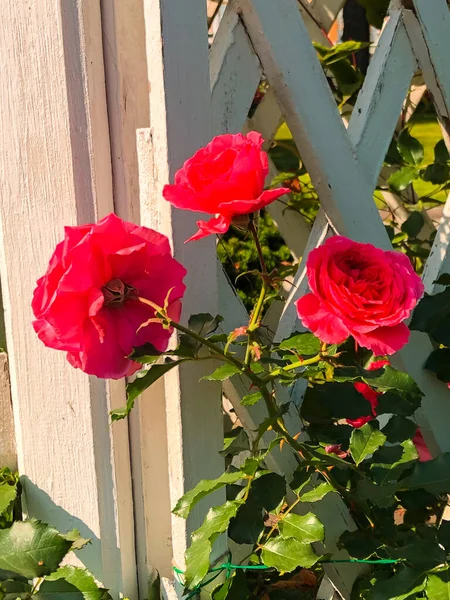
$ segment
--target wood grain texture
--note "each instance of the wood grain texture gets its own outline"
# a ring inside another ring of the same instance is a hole
[[[112,185],[104,81],[99,2],[79,0],[72,2],[50,0],[15,2],[7,0],[2,5],[0,48],[2,83],[0,90],[0,181],[2,201],[0,209],[1,242],[0,251],[2,289],[4,302],[19,469],[23,477],[27,512],[65,531],[76,527],[93,542],[80,555],[84,563],[117,596],[120,591],[132,597],[136,594],[133,528],[129,465],[126,457],[128,438],[126,428],[110,431],[107,408],[124,400],[123,386],[110,386],[73,369],[61,353],[44,348],[31,328],[31,298],[36,279],[43,274],[55,245],[63,237],[63,227],[94,220],[112,209]],[[117,464],[118,453],[125,460]]]
[[[4,466],[8,467],[12,470],[17,470],[17,456],[14,427],[13,412],[11,398],[10,383],[8,363],[8,358],[6,353],[2,352],[0,355],[0,413],[1,417],[0,422],[0,468]]]

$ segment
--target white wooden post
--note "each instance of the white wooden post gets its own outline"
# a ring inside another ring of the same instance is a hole
[[[75,527],[93,542],[79,555],[85,565],[118,597],[119,591],[135,599],[137,593],[127,427],[123,426],[110,430],[107,408],[124,403],[123,382],[109,384],[71,368],[61,353],[43,347],[31,327],[31,298],[36,279],[43,274],[56,243],[62,239],[64,226],[92,221],[112,210],[112,195],[109,140],[105,95],[99,0],[19,2],[5,0],[1,5],[0,46],[2,77],[0,96],[1,281],[3,294],[19,467],[24,485],[27,512],[65,531]]]
[[[139,132],[138,143],[140,160],[141,222],[169,235],[176,257],[188,270],[186,295],[183,304],[183,321],[187,321],[189,315],[201,312],[218,313],[218,298],[215,241],[212,237],[185,245],[184,241],[195,231],[196,215],[175,209],[162,198],[162,189],[186,159],[211,138],[211,110],[205,1],[197,0],[144,0],[150,96],[151,130]],[[198,506],[187,521],[170,514],[170,510],[182,494],[193,487],[200,479],[217,477],[223,470],[223,459],[218,455],[223,443],[223,425],[221,409],[221,386],[197,382],[205,371],[201,366],[189,365],[167,374],[163,385],[151,387],[149,402],[142,398],[140,403],[141,419],[153,420],[152,439],[148,438],[140,451],[144,451],[142,472],[159,458],[168,461],[168,481],[147,481],[144,485],[146,495],[145,510],[148,527],[146,545],[149,565],[156,566],[163,574],[171,575],[171,557],[182,569],[184,562],[184,552],[189,542],[190,532],[199,526],[210,503],[222,504],[224,493],[218,493]],[[166,541],[152,535],[152,523],[161,517],[168,528],[171,539]],[[219,556],[225,549],[225,538],[215,548]],[[166,482],[168,486],[168,502],[164,503],[157,497],[161,490],[165,499],[167,494]],[[170,544],[170,552],[161,547],[161,542]],[[152,411],[152,403],[156,403],[156,416]],[[141,440],[146,433],[141,428]]]

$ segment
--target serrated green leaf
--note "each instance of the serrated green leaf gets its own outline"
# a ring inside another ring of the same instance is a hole
[[[282,572],[290,572],[294,570],[298,567],[309,568],[315,564],[319,558],[313,550],[310,544],[303,543],[294,538],[284,538],[280,536],[270,539],[264,544],[261,555],[262,562],[268,567],[272,567]]]
[[[358,495],[362,498],[360,499],[368,500],[375,505],[381,508],[391,507],[392,505],[397,503],[395,496],[398,486],[397,482],[378,485],[366,478],[359,482],[357,489]]]
[[[387,182],[391,190],[395,192],[400,192],[404,190],[415,180],[419,177],[419,171],[416,167],[408,166],[404,166],[399,169],[390,175]]]
[[[216,381],[224,381],[228,379],[234,375],[239,373],[242,371],[238,367],[232,364],[226,363],[217,368],[213,373],[205,376],[201,378],[201,380]]]
[[[283,350],[293,350],[302,356],[314,356],[319,353],[321,346],[321,341],[311,333],[305,333],[296,333],[292,336],[284,340],[280,343],[279,348]]]
[[[430,600],[450,600],[450,569],[447,567],[446,569],[432,574],[429,574],[425,590],[427,594],[427,598]]]
[[[71,550],[74,551],[79,550],[89,544],[91,540],[86,538],[82,538],[80,532],[76,529],[74,529],[69,532],[63,536],[64,538],[72,543]]]
[[[402,487],[409,489],[413,489],[422,488],[433,494],[445,494],[450,493],[450,453],[444,453],[437,457],[427,462],[417,462],[411,475],[402,482]]]
[[[406,233],[409,237],[416,238],[420,232],[424,224],[424,219],[423,214],[417,211],[413,211],[409,216],[403,224],[402,222],[401,228],[402,232]]]
[[[402,416],[394,415],[390,419],[382,431],[389,443],[401,443],[408,439],[412,439],[414,437],[417,427],[415,422]]]
[[[301,495],[301,502],[315,502],[321,500],[329,493],[335,491],[332,485],[326,482],[322,482],[311,490],[306,492]]]
[[[223,583],[219,584],[212,592],[212,600],[247,600],[251,597],[245,574],[243,570],[237,570]]]
[[[107,590],[98,586],[94,577],[90,572],[82,568],[71,566],[63,566],[54,573],[48,576],[40,587],[37,595],[32,597],[38,600],[50,600],[58,598],[69,598],[88,600],[111,600],[111,597]]]
[[[187,359],[174,360],[168,359],[166,363],[152,365],[146,372],[144,372],[133,381],[127,384],[126,388],[127,392],[127,402],[126,406],[119,409],[116,409],[110,412],[111,418],[113,422],[127,417],[133,408],[136,399],[148,388],[156,381],[172,369],[186,360]]]
[[[421,572],[407,567],[400,570],[391,578],[377,581],[373,587],[369,596],[370,600],[405,600],[409,598],[414,594],[424,590],[426,581],[426,573]]]
[[[214,541],[221,533],[225,532],[229,525],[231,519],[236,516],[237,511],[241,503],[238,501],[227,501],[224,505],[210,509],[203,523],[192,535],[192,542],[186,553],[186,562],[185,581],[188,588],[191,589],[200,584],[209,570],[209,559]]]
[[[234,455],[246,450],[250,450],[249,440],[247,435],[245,431],[242,427],[237,427],[229,432],[225,433],[224,438],[224,445],[223,450],[219,453],[223,456]]]
[[[420,396],[412,396],[406,394],[402,396],[396,394],[391,391],[388,391],[378,396],[377,415],[387,414],[391,414],[405,416],[412,416],[421,404],[421,400]]]
[[[268,472],[254,479],[251,486],[249,497],[255,505],[263,508],[268,512],[274,510],[282,501],[286,494],[286,481],[282,476],[272,472]]]
[[[413,567],[421,571],[429,571],[446,562],[446,555],[444,551],[439,545],[437,540],[426,540],[418,538],[414,542],[405,545],[400,548],[388,549],[388,555],[394,559],[401,559],[407,561],[408,565]]]
[[[369,385],[379,391],[387,391],[392,390],[397,394],[399,394],[413,398],[420,398],[424,395],[413,379],[406,373],[398,371],[390,366],[386,366],[380,376],[375,376],[366,380]]]
[[[423,161],[424,153],[424,149],[421,143],[409,133],[408,129],[404,128],[401,132],[398,138],[397,145],[399,152],[404,160],[411,165],[419,165]]]
[[[261,391],[260,393],[259,391],[254,393],[246,395],[242,398],[241,403],[244,406],[252,406],[258,402],[262,397]]]
[[[316,516],[310,512],[303,516],[292,513],[290,513],[280,520],[278,524],[278,528],[281,536],[287,538],[292,537],[303,543],[311,543],[321,541],[324,539],[324,526]]]
[[[30,579],[47,575],[55,571],[72,546],[72,542],[66,539],[55,529],[45,524],[35,520],[15,521],[10,528],[0,531],[0,569],[13,572]]]
[[[192,509],[202,498],[227,485],[233,484],[244,477],[243,473],[240,471],[223,473],[219,478],[212,480],[202,480],[191,490],[184,495],[178,501],[172,512],[178,516],[186,519]]]
[[[354,429],[351,436],[349,450],[354,461],[357,466],[368,456],[373,454],[386,440],[386,436],[378,429],[378,425],[376,421],[372,421],[363,425],[362,427]]]
[[[4,513],[8,509],[10,508],[12,504],[15,500],[17,496],[17,487],[6,483],[0,483],[0,515]]]
[[[435,145],[434,150],[435,162],[438,163],[447,163],[450,159],[449,153],[446,146],[445,141],[442,139]]]
[[[418,453],[412,440],[407,440],[401,444],[396,446],[384,446],[374,454],[370,468],[373,479],[377,484],[382,485],[392,482],[398,481],[404,471],[412,467],[418,458]]]

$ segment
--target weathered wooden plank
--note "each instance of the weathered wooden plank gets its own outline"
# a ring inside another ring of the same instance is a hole
[[[19,469],[23,477],[27,512],[63,530],[76,527],[93,542],[79,557],[117,597],[120,592],[134,598],[137,593],[127,429],[122,426],[111,431],[108,421],[108,408],[124,402],[123,384],[111,385],[73,369],[61,353],[44,348],[31,328],[31,298],[36,279],[45,271],[51,253],[63,234],[63,226],[92,221],[113,209],[108,128],[105,97],[100,10],[99,1],[18,3],[7,0],[2,4],[0,45],[3,85],[0,92],[0,181],[2,201],[0,209],[1,232],[0,265],[10,366]],[[25,242],[17,253],[17,232]]]
[[[337,17],[339,12],[345,3],[345,0],[300,0],[300,3],[304,9],[324,32],[328,32]]]
[[[13,412],[11,399],[10,382],[8,364],[8,358],[6,352],[0,352],[0,413],[1,417],[0,422],[0,468],[6,466],[13,470],[17,470],[17,456],[14,427]]]
[[[144,0],[144,7],[148,63],[148,77],[150,85],[151,143],[147,150],[155,156],[153,172],[147,173],[149,197],[141,198],[141,223],[151,226],[168,235],[173,245],[175,256],[188,270],[187,291],[183,305],[183,321],[192,313],[205,312],[218,313],[218,302],[215,241],[212,237],[189,244],[183,243],[195,230],[196,215],[175,209],[162,198],[162,189],[186,159],[211,139],[211,109],[206,20],[206,6],[204,0]],[[200,479],[217,477],[223,470],[223,460],[219,455],[223,440],[220,385],[197,383],[204,370],[200,363],[171,372],[164,380],[165,395],[166,433],[168,458],[170,504],[167,509],[172,508],[181,495],[194,486]],[[176,563],[182,567],[190,532],[199,525],[205,514],[209,502],[219,504],[224,500],[224,494],[220,493],[204,501],[195,509],[187,522],[175,515],[170,515],[172,555]],[[157,555],[161,541],[152,538],[149,531],[148,548],[155,558],[152,565],[159,567]],[[225,549],[225,539],[216,548],[220,555]],[[151,505],[146,505],[146,513],[151,520]]]

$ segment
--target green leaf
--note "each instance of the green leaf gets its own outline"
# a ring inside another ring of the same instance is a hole
[[[192,509],[202,498],[227,485],[233,484],[244,477],[243,473],[240,471],[223,473],[219,478],[211,480],[201,480],[194,488],[190,490],[184,495],[178,501],[172,512],[178,516],[186,519]]]
[[[439,275],[438,279],[434,282],[432,283],[436,283],[443,286],[450,286],[450,274],[444,273],[440,275]]]
[[[231,519],[228,531],[228,537],[238,544],[256,544],[264,528],[264,520],[262,507],[254,503],[250,496],[245,503],[241,505],[237,512],[236,517]]]
[[[378,397],[377,415],[387,414],[391,414],[405,416],[412,416],[421,404],[421,400],[420,396],[411,397],[407,395],[401,396],[389,391],[387,391]]]
[[[421,572],[411,568],[405,568],[400,570],[391,578],[377,581],[374,586],[369,597],[372,600],[405,600],[414,594],[424,590],[426,582],[426,573]]]
[[[438,537],[439,541],[445,548],[449,553],[450,549],[450,521],[442,520],[438,530]]]
[[[420,232],[424,224],[424,218],[421,212],[413,211],[409,216],[407,220],[401,225],[401,230],[405,233],[410,237],[416,238]]]
[[[249,496],[254,503],[254,504],[263,508],[268,512],[276,509],[286,495],[286,481],[282,476],[275,473],[269,472],[270,473],[265,473],[253,480]]]
[[[35,597],[31,595],[32,587],[27,581],[20,581],[12,579],[8,579],[6,580],[0,581],[0,600],[27,600]]]
[[[443,291],[432,296],[426,295],[422,298],[414,311],[410,326],[411,329],[425,332],[431,335],[439,342],[446,345],[450,345],[450,287]]]
[[[237,501],[227,501],[224,505],[210,509],[203,523],[192,535],[192,542],[186,553],[186,564],[185,579],[187,587],[191,589],[200,584],[207,573],[209,569],[209,559],[213,544],[217,537],[227,529],[231,519],[236,516],[237,511],[241,503]]]
[[[154,568],[150,568],[147,584],[147,600],[161,600],[162,596],[161,587],[161,579],[158,570]]]
[[[425,368],[435,373],[438,378],[442,381],[448,383],[450,382],[450,348],[442,348],[433,351],[430,355],[425,363],[424,368]]]
[[[223,450],[219,453],[223,456],[234,455],[239,453],[250,449],[248,437],[245,431],[242,427],[237,427],[229,432],[225,433],[224,440],[224,445]]]
[[[413,438],[415,434],[417,427],[415,422],[402,416],[394,415],[382,430],[383,433],[389,443],[400,443]]]
[[[377,389],[377,391],[387,391],[392,390],[397,394],[414,398],[421,398],[423,394],[413,379],[408,374],[398,371],[390,366],[386,366],[381,376],[375,376],[365,380],[372,387]]]
[[[354,461],[357,466],[369,455],[371,455],[385,442],[386,437],[378,428],[378,423],[375,421],[371,421],[359,428],[354,429],[351,436],[349,450]]]
[[[125,407],[111,411],[110,415],[113,422],[127,417],[133,408],[136,398],[140,395],[157,380],[172,369],[186,360],[187,359],[174,360],[168,359],[165,363],[153,365],[148,370],[137,376],[135,380],[127,384],[126,388],[127,392],[127,403]]]
[[[404,190],[415,180],[419,177],[419,171],[417,168],[410,166],[403,166],[398,170],[391,174],[388,179],[387,182],[391,190],[395,192],[400,192]]]
[[[366,532],[359,530],[354,531],[346,531],[339,537],[339,544],[345,548],[351,557],[362,560],[367,559],[375,553],[381,544],[380,540],[373,536],[373,532]]]
[[[446,146],[445,141],[442,139],[435,145],[434,150],[435,162],[438,163],[443,163],[443,164],[447,163],[450,159],[449,153]]]
[[[322,51],[320,54],[323,63],[327,66],[334,63],[348,58],[363,49],[368,47],[371,43],[350,40],[345,42],[340,43],[330,48],[321,45]],[[314,44],[315,48],[320,45]]]
[[[310,544],[303,543],[294,538],[285,538],[278,536],[278,537],[269,539],[263,547],[261,557],[265,566],[275,568],[279,571],[284,572],[290,572],[294,570],[298,567],[309,568],[315,564],[319,558],[314,552]]]
[[[134,348],[132,353],[130,354],[129,358],[141,364],[150,364],[156,362],[160,357],[163,353],[159,351],[151,344],[147,343],[139,347]]]
[[[74,529],[69,532],[63,536],[64,538],[72,543],[71,551],[79,550],[89,544],[90,544],[91,540],[89,539],[82,538],[79,531],[76,529]]]
[[[242,398],[241,403],[244,406],[252,406],[258,402],[262,397],[261,391],[260,393],[259,391],[254,393],[246,395]]]
[[[57,530],[45,524],[35,520],[15,521],[10,528],[0,531],[0,569],[13,572],[29,579],[49,574],[56,570],[62,560],[71,548],[72,542],[59,534]]]
[[[202,377],[201,380],[216,381],[224,381],[228,379],[234,375],[241,372],[239,368],[233,364],[225,363],[217,368],[212,374]]]
[[[438,457],[426,462],[420,462],[416,463],[414,470],[409,477],[402,481],[402,488],[411,489],[422,488],[433,494],[445,494],[450,493],[450,453],[443,453]]]
[[[358,0],[359,4],[361,4],[366,10],[366,17],[370,25],[378,29],[382,29],[383,22],[387,12],[390,0]]]
[[[428,576],[427,584],[425,589],[427,596],[430,600],[450,600],[450,569],[447,567],[446,569],[441,571],[430,574]]]
[[[441,548],[436,540],[425,540],[420,538],[415,541],[402,547],[388,550],[388,553],[391,558],[405,560],[411,566],[422,571],[428,571],[442,565],[446,560],[446,555],[443,549]]]
[[[206,338],[217,330],[218,326],[224,319],[220,316],[213,317],[210,313],[200,313],[190,316],[188,323],[188,329],[203,338]],[[178,348],[173,353],[179,356],[195,357],[198,353],[202,346],[201,342],[193,338],[187,334],[182,334],[180,337],[180,342]]]
[[[394,495],[396,493],[398,486],[397,482],[384,484],[385,485],[378,485],[366,478],[359,482],[357,488],[357,492],[361,499],[368,500],[375,505],[381,508],[390,507],[397,502]]]
[[[54,573],[48,576],[41,586],[37,595],[32,597],[38,600],[47,600],[69,598],[84,600],[110,600],[111,597],[107,590],[98,586],[94,577],[90,572],[85,569],[72,566],[63,566]]]
[[[421,174],[422,179],[433,184],[438,185],[446,183],[449,179],[450,175],[450,171],[449,166],[445,163],[435,163],[427,166],[425,170]]]
[[[15,500],[17,496],[17,490],[16,486],[9,485],[8,483],[0,483],[0,515],[4,513],[6,510],[10,508],[12,504]]]
[[[315,502],[321,500],[329,493],[335,491],[332,485],[326,482],[322,482],[311,490],[302,494],[301,499],[302,502]]]
[[[307,388],[304,400],[301,407],[301,413],[303,418],[310,423],[323,423],[332,419],[356,419],[362,416],[367,416],[371,414],[371,408],[370,404],[354,387],[352,383],[340,383],[334,382],[320,385],[316,385]]]
[[[212,600],[247,600],[251,597],[249,588],[248,588],[246,576],[243,570],[236,570],[231,577],[230,577],[223,583],[219,584],[212,592]]]
[[[279,348],[285,350],[293,350],[300,355],[305,356],[316,356],[320,351],[321,345],[321,341],[311,333],[295,333],[294,335],[284,340],[280,343]]]
[[[403,129],[398,138],[397,145],[399,152],[404,160],[411,165],[419,165],[423,161],[424,155],[424,149],[421,143],[409,133],[408,128]]]
[[[292,513],[290,513],[280,520],[278,526],[281,536],[286,538],[290,537],[294,538],[303,543],[311,543],[321,541],[324,539],[324,527],[320,520],[312,513],[310,512],[302,516]]]
[[[402,473],[416,462],[418,457],[418,453],[412,440],[407,440],[400,445],[392,446],[384,446],[374,454],[371,466],[371,473],[374,480],[377,484],[382,485],[391,482],[397,481]]]

